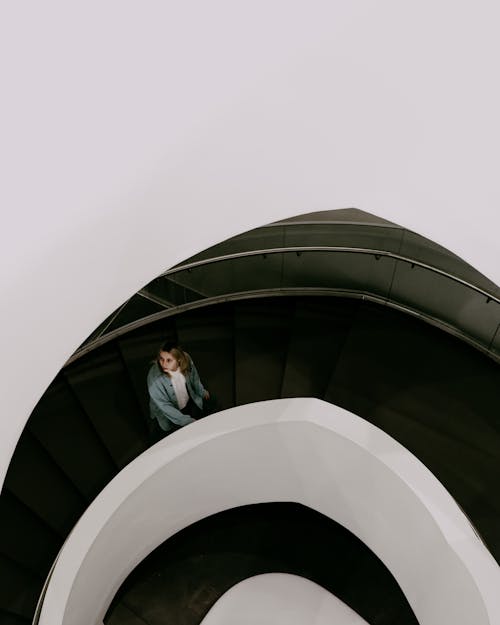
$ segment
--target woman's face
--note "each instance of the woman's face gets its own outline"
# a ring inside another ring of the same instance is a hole
[[[158,361],[160,368],[165,372],[169,372],[178,370],[179,364],[178,362],[170,352],[166,351],[160,351],[158,357]]]

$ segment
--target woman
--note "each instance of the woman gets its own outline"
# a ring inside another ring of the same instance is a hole
[[[195,366],[190,356],[174,343],[166,342],[159,350],[155,363],[151,366],[147,378],[147,382],[150,399],[150,416],[157,421],[162,431],[162,436],[171,431],[191,423],[202,416],[203,401],[209,399],[209,394],[203,386]]]

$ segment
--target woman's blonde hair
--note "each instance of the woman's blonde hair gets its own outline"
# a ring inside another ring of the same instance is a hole
[[[159,367],[159,353],[163,351],[164,352],[169,352],[178,362],[181,373],[185,375],[189,371],[190,367],[190,357],[181,347],[176,344],[172,342],[166,342],[162,344],[157,353],[156,360]]]

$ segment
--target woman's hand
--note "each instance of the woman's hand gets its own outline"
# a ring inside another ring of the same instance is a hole
[[[210,398],[210,395],[208,391],[205,391],[204,395],[204,399],[207,400]]]

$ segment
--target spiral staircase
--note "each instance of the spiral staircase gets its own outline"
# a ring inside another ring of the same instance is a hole
[[[464,510],[496,560],[500,563],[500,498],[497,491],[500,460],[500,417],[497,405],[500,349],[498,289],[451,254],[417,236],[354,210],[337,215],[314,214],[247,233],[213,248],[158,277],[106,320],[61,370],[36,407],[17,445],[0,498],[2,584],[0,594],[0,624],[25,625],[32,621],[43,584],[62,544],[86,508],[114,475],[152,444],[145,375],[159,344],[167,338],[179,343],[193,356],[205,386],[211,391],[214,411],[268,399],[291,397],[316,397],[345,408],[378,426],[405,446],[435,474]],[[168,617],[177,623],[199,623],[201,616],[225,589],[252,572],[296,572],[317,581],[339,596],[370,623],[417,623],[394,578],[374,554],[343,528],[303,507],[291,503],[239,508],[202,521],[168,540],[135,570],[117,594],[105,620],[111,624],[154,625]],[[166,614],[163,599],[167,586],[175,589]],[[181,581],[187,577],[193,580],[187,589]],[[333,559],[325,554],[343,554]]]

